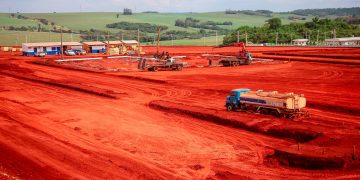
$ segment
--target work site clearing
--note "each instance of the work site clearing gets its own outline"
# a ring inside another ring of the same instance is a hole
[[[70,57],[75,60],[58,61],[61,56],[25,57],[13,52],[0,52],[0,101],[0,153],[0,179],[68,179],[72,178],[85,179],[265,179],[312,179],[316,178],[345,179],[360,179],[360,167],[360,48],[282,47],[246,47],[253,55],[253,63],[249,65],[241,65],[233,67],[221,67],[215,59],[209,67],[209,54],[235,55],[239,51],[239,47],[214,48],[210,47],[159,47],[160,51],[168,52],[173,56],[187,56],[179,60],[187,64],[182,70],[165,69],[154,72],[138,69],[139,59],[128,57],[108,57],[104,55],[91,55]],[[252,90],[277,91],[282,93],[291,92],[305,95],[307,102],[305,110],[309,113],[308,117],[291,119],[272,116],[249,111],[226,111],[225,100],[232,89],[247,88]],[[152,56],[156,51],[156,47],[144,47],[145,56]]]

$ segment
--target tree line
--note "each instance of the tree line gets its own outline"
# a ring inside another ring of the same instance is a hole
[[[250,10],[235,10],[227,9],[226,11],[225,9],[225,14],[242,14],[251,15],[264,16],[271,17],[273,12],[268,10],[254,10],[256,11]]]
[[[310,22],[302,23],[294,22],[286,25],[282,25],[282,21],[278,18],[274,18],[267,20],[265,24],[261,27],[254,27],[244,26],[240,27],[231,33],[225,36],[223,43],[226,45],[237,42],[238,35],[237,37],[238,32],[241,36],[239,38],[241,42],[245,42],[245,33],[248,33],[248,41],[258,44],[259,43],[272,43],[276,42],[276,38],[278,43],[290,43],[294,39],[304,39],[302,38],[310,39],[310,43],[314,43],[318,40],[323,41],[327,38],[339,37],[343,37],[360,36],[360,27],[355,25],[350,24],[345,21],[336,19],[335,20],[326,18],[322,19],[315,17]]]
[[[196,28],[200,29],[200,34],[202,34],[206,33],[206,30],[213,32],[215,32],[215,31],[220,35],[224,35],[230,32],[228,31],[230,30],[220,27],[221,26],[228,26],[234,24],[230,21],[221,22],[207,21],[201,22],[200,20],[189,17],[188,17],[184,20],[177,19],[175,22],[175,26],[186,28],[193,27],[191,28]]]
[[[138,29],[143,32],[152,33],[156,33],[158,27],[162,29],[160,30],[166,30],[169,28],[166,26],[162,26],[153,24],[145,23],[137,23],[125,22],[123,21],[121,22],[109,24],[106,25],[107,28],[121,29],[124,30],[138,30]]]
[[[329,16],[345,16],[360,15],[360,7],[354,7],[350,8],[335,8],[317,9],[301,9],[288,12],[297,15],[306,16],[311,15],[320,17]]]

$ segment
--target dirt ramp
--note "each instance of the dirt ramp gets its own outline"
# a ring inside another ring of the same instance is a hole
[[[291,61],[310,62],[325,63],[336,64],[355,65],[360,65],[360,61],[359,60],[349,59],[338,59],[328,58],[312,57],[314,58],[309,57],[297,56],[288,56],[270,55],[258,55],[254,57],[257,58],[261,58],[277,60],[286,61]]]
[[[350,170],[359,169],[360,167],[359,151],[357,149],[360,143],[360,136],[358,135],[328,134],[330,135],[322,135],[317,138],[316,139],[303,144],[296,144],[286,147],[275,149],[274,154],[268,156],[266,159],[270,161],[273,160],[277,161],[281,165],[290,167],[306,169],[313,170]]]
[[[280,164],[287,166],[312,170],[316,170],[337,169],[344,169],[345,167],[346,162],[343,158],[339,157],[327,157],[311,156],[303,154],[298,153],[294,153],[280,150],[275,150],[274,157],[279,160]]]
[[[295,139],[297,142],[304,143],[312,140],[318,137],[321,133],[311,130],[305,130],[302,128],[290,128],[292,127],[287,128],[275,127],[273,128],[268,130],[267,133],[275,137],[287,137],[291,139]]]
[[[306,142],[315,139],[322,133],[312,130],[311,126],[301,125],[303,126],[297,126],[295,122],[284,119],[272,118],[274,119],[263,119],[256,122],[257,115],[253,115],[243,112],[232,112],[220,111],[199,107],[165,101],[157,100],[149,103],[150,107],[158,110],[180,114],[190,116],[199,119],[230,127],[242,129],[278,138],[292,139],[298,142]],[[256,120],[249,123],[249,116]]]
[[[308,107],[324,110],[329,111],[337,112],[341,113],[350,114],[356,116],[360,116],[360,108],[356,107],[347,106],[343,105],[343,106],[332,104],[327,104],[318,102],[308,101],[307,104]]]
[[[14,78],[27,81],[58,87],[67,89],[80,92],[94,95],[112,99],[117,99],[121,96],[126,94],[127,93],[119,92],[115,92],[111,90],[99,88],[94,86],[88,86],[81,84],[77,83],[65,82],[58,80],[50,79],[41,77],[34,75],[32,71],[29,71],[28,69],[17,67],[19,66],[11,64],[9,65],[3,66],[0,70],[0,74]]]
[[[167,84],[168,82],[169,81],[163,80],[155,79],[138,76],[124,75],[114,75],[114,76],[126,79],[135,80],[151,83],[162,84]]]

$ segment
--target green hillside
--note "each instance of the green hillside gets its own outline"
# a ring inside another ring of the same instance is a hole
[[[183,28],[174,26],[177,19],[183,19],[190,17],[204,21],[210,21],[220,22],[229,21],[233,22],[233,26],[224,26],[224,28],[234,29],[242,25],[255,26],[262,26],[269,17],[261,16],[256,16],[241,14],[226,14],[223,12],[199,13],[186,14],[168,13],[139,13],[132,15],[120,15],[119,18],[115,18],[117,13],[97,12],[92,13],[41,13],[21,14],[31,18],[43,18],[55,23],[69,28],[74,31],[94,29],[116,31],[116,30],[104,27],[108,24],[123,21],[155,24],[168,26],[170,30],[175,30],[198,31],[193,28]],[[16,25],[14,26],[31,25],[36,25],[37,23],[32,20],[19,20],[15,18],[10,18],[8,14],[0,14],[0,24],[3,26]],[[273,16],[282,18],[285,24],[290,22],[287,17],[292,14],[280,14],[274,13]],[[24,25],[20,22],[26,23]]]
[[[49,21],[49,23],[54,22],[56,26],[62,26],[70,29],[74,32],[78,32],[81,30],[87,30],[94,29],[104,31],[109,31],[112,33],[118,33],[121,29],[116,29],[106,28],[106,25],[109,24],[123,21],[137,23],[147,23],[167,26],[170,28],[166,31],[178,30],[176,31],[185,31],[195,33],[199,32],[200,29],[196,28],[184,28],[175,26],[175,22],[178,18],[183,20],[189,17],[203,21],[207,21],[222,22],[229,21],[234,24],[226,26],[222,25],[221,27],[227,29],[232,30],[244,25],[253,26],[262,26],[269,17],[258,15],[234,14],[226,14],[223,12],[195,13],[179,14],[181,13],[138,13],[131,15],[120,15],[119,18],[115,18],[117,13],[111,12],[91,12],[86,13],[19,13],[22,15],[32,19],[23,19],[11,18],[9,14],[5,13],[0,14],[0,28],[12,26],[16,27],[27,26],[37,27],[40,22],[33,19],[45,19]],[[20,40],[16,40],[13,33],[17,33],[24,37],[26,32],[20,31],[0,31],[0,45],[4,44],[9,45],[18,43],[19,44],[23,42],[24,38],[20,38]],[[291,22],[295,22],[288,19],[289,16],[294,16],[293,14],[273,13],[272,17],[278,17],[282,19],[283,24],[287,24]],[[41,36],[42,33],[38,33],[32,32],[36,38],[36,42],[41,41],[48,41],[48,35]],[[194,41],[203,44],[203,40],[177,40],[178,44],[188,43]],[[49,25],[42,25],[40,26],[46,30],[53,28]],[[15,13],[15,18],[19,15]],[[313,18],[309,16],[307,20]],[[301,22],[306,20],[298,21],[297,22]]]
[[[40,32],[34,32],[14,31],[1,31],[0,29],[0,46],[21,46],[22,43],[29,42],[35,43],[36,42],[59,42],[62,36],[58,33]],[[81,39],[79,35],[77,34],[63,34],[63,41],[75,41],[79,42]]]
[[[29,20],[25,20],[13,18],[10,18],[10,15],[7,13],[0,13],[0,27],[7,26],[14,26],[18,27],[23,26],[37,26],[38,23],[35,21]]]

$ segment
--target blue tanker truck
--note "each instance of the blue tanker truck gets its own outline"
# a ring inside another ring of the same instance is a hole
[[[307,111],[302,110],[306,105],[306,99],[303,94],[285,93],[279,93],[276,91],[266,92],[262,90],[254,91],[249,90],[251,89],[233,89],[230,93],[226,98],[225,106],[228,111],[238,111],[236,110],[248,111],[263,114],[269,114],[278,117],[292,118],[307,117],[309,116]]]

